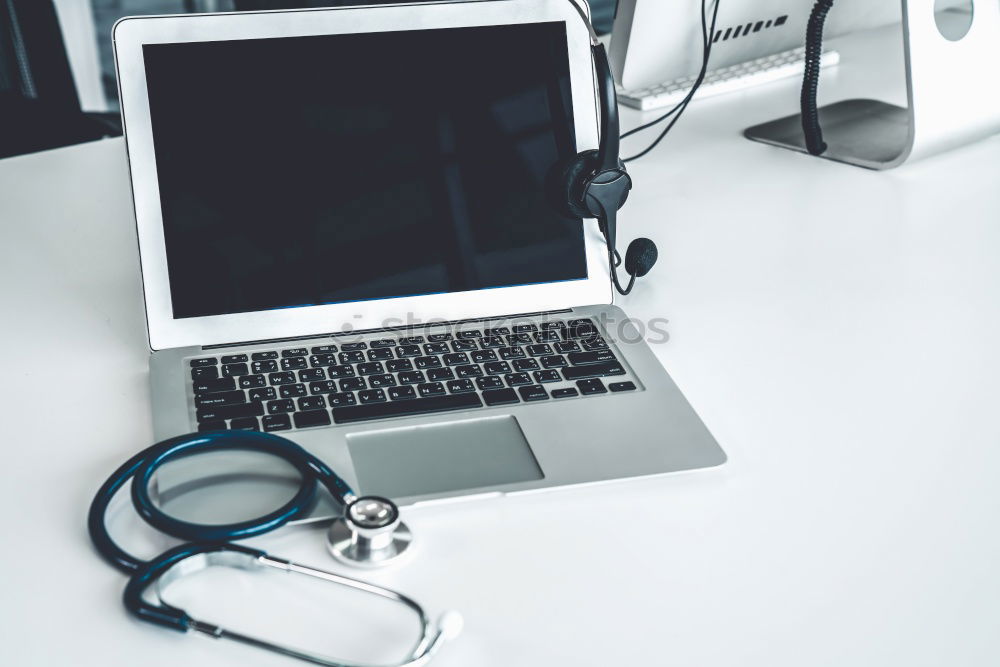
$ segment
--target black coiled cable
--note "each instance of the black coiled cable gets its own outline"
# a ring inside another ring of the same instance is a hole
[[[801,94],[801,117],[807,151],[812,155],[817,156],[822,154],[829,148],[823,139],[817,107],[817,96],[821,66],[823,34],[826,17],[832,7],[834,0],[817,0],[811,12],[807,27],[803,84]]]

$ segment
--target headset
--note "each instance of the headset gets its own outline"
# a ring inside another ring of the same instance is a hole
[[[610,273],[615,288],[621,295],[629,295],[637,278],[646,275],[657,261],[658,253],[655,243],[647,238],[637,238],[630,243],[625,256],[624,267],[630,278],[626,287],[622,288],[617,272],[621,259],[616,246],[617,212],[624,206],[632,186],[632,182],[619,155],[620,129],[615,83],[605,47],[599,42],[591,21],[582,8],[573,0],[568,0],[580,15],[590,33],[591,51],[596,73],[601,118],[599,148],[582,152],[557,166],[555,185],[558,190],[555,198],[562,212],[574,217],[597,219],[608,248]]]

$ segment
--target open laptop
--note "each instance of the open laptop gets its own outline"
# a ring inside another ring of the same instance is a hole
[[[515,493],[719,465],[726,456],[647,346],[663,329],[630,320],[613,302],[605,248],[595,221],[567,218],[551,205],[544,182],[556,161],[596,145],[599,130],[587,29],[568,0],[487,0],[476,2],[123,19],[114,35],[146,303],[155,437],[160,439],[198,430],[258,429],[289,437],[325,461],[361,493],[390,496],[402,505],[494,493]],[[204,471],[178,469],[170,485]]]

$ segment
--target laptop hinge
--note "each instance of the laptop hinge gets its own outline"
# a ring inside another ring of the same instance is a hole
[[[290,342],[328,337],[337,338],[359,336],[363,336],[385,332],[392,332],[405,331],[430,327],[448,327],[468,323],[487,322],[520,318],[532,318],[549,314],[567,313],[572,312],[571,308],[493,316],[450,321],[436,321],[423,324],[414,324],[389,327],[353,330],[344,332],[320,333],[309,335],[269,339],[263,339],[229,343],[215,344],[200,347],[205,350]]]

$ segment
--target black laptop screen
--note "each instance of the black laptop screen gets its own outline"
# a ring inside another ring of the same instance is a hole
[[[174,318],[180,318],[586,279],[582,222],[558,214],[544,186],[554,164],[576,152],[564,24],[541,24],[144,46],[144,53]]]

